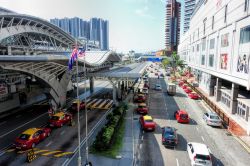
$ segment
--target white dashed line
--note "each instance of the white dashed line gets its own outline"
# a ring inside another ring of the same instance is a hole
[[[45,146],[48,147],[51,143],[52,145],[52,141],[51,141]]]
[[[203,137],[202,135],[201,137],[203,141],[204,143],[205,141]]]
[[[62,135],[65,133],[65,130],[64,130],[59,134]]]
[[[18,118],[22,116],[23,115],[17,115],[16,118]]]
[[[139,148],[141,149],[142,148],[142,144],[140,144]]]
[[[176,162],[177,166],[179,166],[179,163],[177,158],[176,157]]]
[[[144,136],[142,136],[141,139],[142,141],[144,138]]]
[[[197,132],[199,130],[197,126],[196,128]]]
[[[0,125],[0,126],[6,123],[8,121],[3,121],[5,122],[1,122]]]

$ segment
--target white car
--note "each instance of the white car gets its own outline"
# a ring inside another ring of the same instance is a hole
[[[191,165],[194,166],[212,166],[212,162],[211,153],[208,147],[204,144],[192,142],[188,142],[190,143],[187,143],[187,150],[189,157],[191,161]]]
[[[203,116],[203,118],[207,124],[208,125],[212,126],[221,127],[222,125],[222,121],[219,116],[215,113],[211,112],[207,112],[209,113],[204,113]]]
[[[161,85],[159,84],[155,84],[155,90],[162,90]]]

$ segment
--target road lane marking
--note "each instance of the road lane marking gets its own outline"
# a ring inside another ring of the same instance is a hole
[[[45,146],[48,147],[51,143],[52,145],[52,141],[51,141]]]
[[[53,154],[63,152],[61,151],[53,151],[49,152],[42,154],[40,155],[47,156]]]
[[[202,135],[201,137],[203,141],[204,143],[205,141],[203,137]]]
[[[73,152],[65,152],[63,153],[59,153],[61,154],[54,155],[54,157],[61,157],[61,156],[73,154]]]
[[[4,121],[0,123],[0,126],[6,123],[8,121]]]
[[[177,166],[179,166],[179,163],[177,158],[176,157],[176,162]]]
[[[17,115],[16,118],[18,118],[22,116],[23,115]]]
[[[1,154],[0,152],[0,156],[4,155],[5,153],[6,152],[2,152]]]
[[[140,144],[139,146],[140,150],[142,148],[142,144]]]
[[[15,150],[15,148],[11,148],[13,149],[9,149],[5,151],[9,153],[10,152],[16,151]]]
[[[59,134],[62,135],[65,133],[65,130],[64,130]]]
[[[39,116],[30,121],[27,122],[12,130],[0,136],[0,138],[2,138],[7,135],[20,128],[28,124],[29,123],[30,123],[38,119],[46,114],[49,114],[47,112],[43,114],[42,114]]]
[[[43,153],[44,152],[48,152],[50,150],[37,150],[39,151],[35,151],[34,154]]]
[[[142,141],[144,138],[144,136],[142,136],[141,139]]]
[[[196,128],[197,132],[199,130],[197,126]]]

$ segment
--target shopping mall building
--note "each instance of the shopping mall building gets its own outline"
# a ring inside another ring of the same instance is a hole
[[[184,60],[195,76],[196,80],[199,84],[199,88],[210,97],[213,101],[217,103],[225,113],[244,129],[246,134],[250,135],[250,71],[250,5],[250,0],[200,0],[196,5],[190,23],[190,28],[185,34],[181,36],[180,43],[178,46],[178,53],[183,60]]]

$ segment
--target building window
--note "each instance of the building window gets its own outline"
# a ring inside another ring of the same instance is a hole
[[[249,110],[249,107],[242,103],[238,101],[237,108],[237,114],[243,118],[245,119],[246,117],[245,118],[246,114],[248,108]]]
[[[197,52],[199,52],[199,44],[197,44]]]
[[[206,17],[203,21],[203,35],[205,35],[206,26],[206,22],[207,18]]]
[[[228,58],[228,54],[221,54],[220,57],[220,69],[227,70]]]
[[[224,21],[225,24],[227,20],[227,6],[226,4],[225,8]]]
[[[221,35],[221,47],[227,47],[229,44],[228,39],[229,33]]]
[[[249,5],[249,0],[245,0],[244,7],[244,8],[245,13],[248,9]]]
[[[205,65],[205,55],[202,55],[201,60],[201,65]]]
[[[206,47],[206,39],[204,39],[206,38],[202,39],[202,51],[205,51]]]
[[[227,106],[229,109],[230,107],[230,95],[229,95],[226,93],[222,92],[221,95],[221,102]]]
[[[212,31],[214,28],[214,16],[212,16]]]
[[[210,49],[214,49],[215,43],[215,38],[211,39],[210,40]]]
[[[214,65],[214,54],[209,54],[209,67],[213,67]]]
[[[250,26],[246,26],[248,27],[241,28],[240,33],[240,44],[246,43],[250,42]]]

